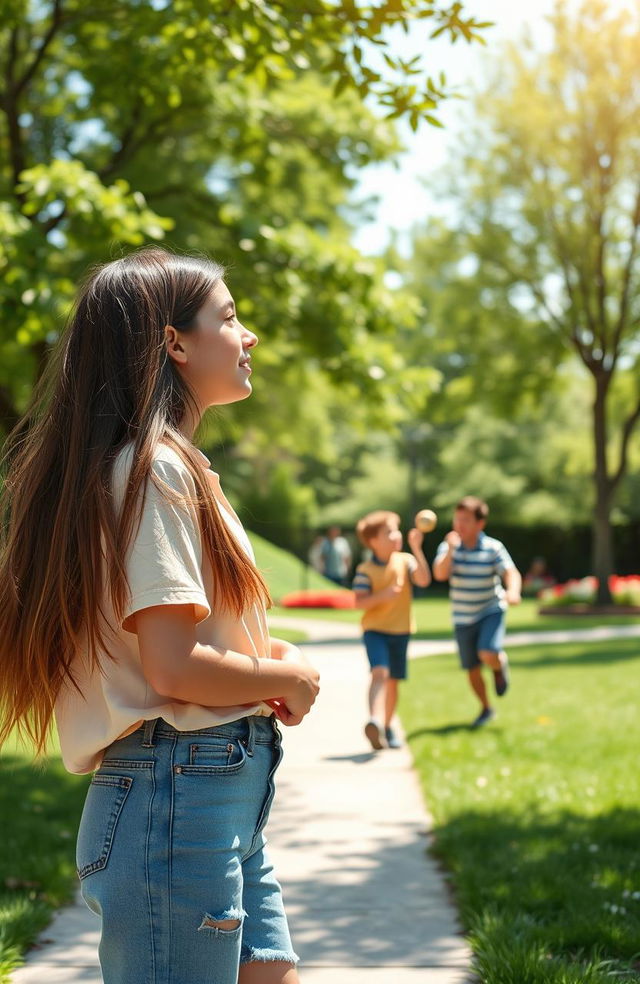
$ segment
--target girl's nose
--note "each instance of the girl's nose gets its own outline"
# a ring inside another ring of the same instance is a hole
[[[256,346],[259,341],[258,336],[254,333],[242,326],[242,336],[243,344],[245,348],[252,348]]]

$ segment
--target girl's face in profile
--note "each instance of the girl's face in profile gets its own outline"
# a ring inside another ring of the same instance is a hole
[[[174,343],[168,338],[169,352],[187,382],[195,393],[202,408],[232,403],[247,398],[252,392],[251,381],[250,351],[258,342],[257,336],[242,325],[236,317],[235,304],[227,286],[220,281],[197,314],[193,331],[186,333],[176,333],[177,338]]]

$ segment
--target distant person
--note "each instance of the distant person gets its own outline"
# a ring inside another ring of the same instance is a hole
[[[400,517],[394,512],[380,510],[368,514],[358,522],[356,531],[361,543],[372,551],[372,559],[358,564],[353,582],[357,607],[364,609],[362,619],[363,639],[371,670],[371,679],[368,693],[369,719],[365,726],[365,735],[375,751],[385,746],[398,749],[402,744],[392,725],[397,703],[399,681],[407,677],[407,651],[411,633],[414,629],[411,610],[412,584],[426,588],[431,582],[431,573],[422,549],[423,535],[417,528],[409,530],[408,541],[412,553],[402,552],[402,534],[400,530]]]
[[[441,581],[449,580],[454,629],[462,668],[468,672],[470,684],[481,704],[481,711],[471,725],[475,728],[483,726],[496,716],[489,701],[482,673],[482,665],[488,666],[493,671],[495,690],[498,697],[503,697],[509,687],[509,669],[507,656],[502,647],[505,628],[505,612],[508,606],[518,604],[521,599],[521,577],[504,545],[483,533],[489,511],[487,504],[475,496],[465,496],[456,506],[453,519],[453,528],[439,546],[433,568],[434,579]]]
[[[529,597],[535,597],[544,589],[552,586],[556,583],[555,579],[548,570],[546,560],[542,557],[538,556],[533,559],[523,579],[523,594]]]
[[[348,542],[343,535],[339,526],[330,526],[322,545],[321,552],[323,569],[322,573],[329,579],[342,586],[347,586],[352,560],[352,553]]]
[[[323,546],[325,539],[324,535],[318,534],[314,539],[308,551],[308,563],[317,573],[324,574],[323,550]]]

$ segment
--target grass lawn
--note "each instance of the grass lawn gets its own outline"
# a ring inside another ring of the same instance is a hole
[[[21,963],[20,956],[50,919],[52,910],[70,901],[76,886],[75,863],[75,838],[89,777],[68,775],[58,756],[52,756],[44,766],[33,765],[31,756],[8,746],[0,758],[0,826],[2,830],[0,841],[0,982],[9,981],[9,972]]]
[[[638,639],[594,644],[569,644],[557,647],[534,646],[512,649],[512,689],[499,706],[499,719],[475,733],[466,726],[478,708],[453,656],[424,658],[411,663],[411,687],[401,693],[401,714],[427,801],[435,820],[434,854],[444,862],[474,953],[482,984],[599,984],[640,979],[640,776],[637,765],[640,740]]]
[[[533,599],[524,599],[520,605],[509,610],[507,617],[507,629],[512,632],[521,631],[541,631],[559,629],[583,629],[591,626],[637,624],[639,617],[620,615],[591,617],[587,616],[572,616],[560,613],[552,616],[539,616],[538,611],[538,602]],[[414,603],[414,611],[417,627],[416,638],[431,639],[450,639],[452,635],[451,627],[450,606],[446,595],[417,599]],[[273,607],[271,614],[319,620],[358,622],[362,613],[356,610],[322,609],[294,609]]]
[[[249,531],[249,535],[256,557],[256,563],[266,580],[273,598],[277,600],[286,594],[305,588],[320,590],[335,587],[332,583],[318,573],[308,565],[302,563],[299,559],[289,552],[278,547],[268,541]]]

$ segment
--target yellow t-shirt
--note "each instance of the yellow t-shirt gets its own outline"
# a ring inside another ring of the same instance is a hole
[[[364,611],[361,621],[363,630],[374,630],[391,634],[404,634],[416,631],[411,611],[412,595],[411,575],[418,565],[412,554],[401,552],[393,552],[386,564],[374,559],[359,564],[354,575],[353,587],[356,592],[376,593],[396,581],[401,585],[401,591],[393,598]]]
[[[252,714],[269,715],[273,712],[265,703],[252,706],[216,706],[214,702],[197,704],[175,701],[157,693],[146,680],[141,664],[137,634],[126,629],[127,620],[134,612],[156,605],[193,604],[196,620],[197,642],[262,658],[271,657],[265,608],[255,604],[240,618],[213,610],[213,571],[202,542],[196,509],[186,501],[187,495],[195,499],[195,486],[188,469],[174,450],[162,444],[155,453],[152,472],[185,498],[184,504],[171,502],[149,479],[140,526],[130,545],[125,561],[130,594],[122,626],[117,624],[107,592],[102,605],[110,637],[109,653],[101,661],[101,672],[89,671],[85,654],[79,653],[72,669],[82,695],[70,684],[64,687],[56,704],[55,713],[64,765],[70,772],[87,773],[99,767],[105,748],[147,720],[160,717],[180,731],[197,730],[223,724]],[[241,523],[222,492],[217,474],[209,469],[209,461],[202,454],[202,462],[223,517],[235,537],[253,560],[253,551]],[[114,464],[112,488],[116,510],[122,502],[133,457],[133,444],[124,447]]]

